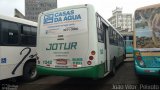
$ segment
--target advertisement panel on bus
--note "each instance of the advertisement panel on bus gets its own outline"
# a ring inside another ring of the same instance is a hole
[[[61,10],[49,12],[47,12],[41,16],[40,35],[41,36],[40,39],[41,41],[39,45],[44,45],[42,46],[46,48],[41,48],[40,47],[39,52],[43,52],[43,55],[39,55],[42,62],[43,66],[47,66],[57,68],[70,68],[81,67],[85,66],[86,62],[86,58],[88,45],[88,36],[87,17],[87,9],[85,8],[76,8],[78,9]]]

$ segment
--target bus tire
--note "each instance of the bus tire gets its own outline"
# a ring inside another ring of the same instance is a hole
[[[113,62],[113,64],[111,74],[113,77],[116,73],[116,59],[114,57]]]
[[[34,62],[29,62],[25,64],[23,71],[23,79],[26,81],[32,81],[36,79],[38,75],[37,74],[36,67],[36,63]]]

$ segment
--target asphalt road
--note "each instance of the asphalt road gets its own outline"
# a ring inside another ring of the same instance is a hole
[[[160,88],[160,79],[152,77],[147,77],[140,79],[136,76],[134,72],[133,61],[127,61],[120,65],[117,69],[116,75],[114,76],[109,75],[106,77],[102,79],[96,80],[89,79],[85,78],[73,78],[57,76],[43,76],[32,82],[23,82],[21,81],[17,82],[14,84],[13,85],[17,86],[17,89],[11,89],[14,90],[51,90],[139,90],[137,89],[144,90],[142,89],[149,90],[159,90]],[[3,89],[6,90],[8,89]]]

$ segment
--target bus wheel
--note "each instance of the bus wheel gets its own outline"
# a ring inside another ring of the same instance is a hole
[[[36,64],[35,62],[30,62],[26,63],[26,65],[24,66],[23,75],[23,79],[26,81],[32,81],[36,79],[37,77]]]

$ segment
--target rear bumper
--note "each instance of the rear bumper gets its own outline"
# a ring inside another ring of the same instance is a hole
[[[144,75],[155,76],[160,76],[160,68],[143,68],[135,64],[135,68],[136,74],[140,75]]]
[[[63,76],[76,77],[80,77],[95,78],[100,78],[104,76],[104,67],[103,65],[105,64],[101,64],[101,65],[92,66],[88,67],[78,68],[50,68],[42,66],[37,65],[37,71],[39,75],[52,75]]]

